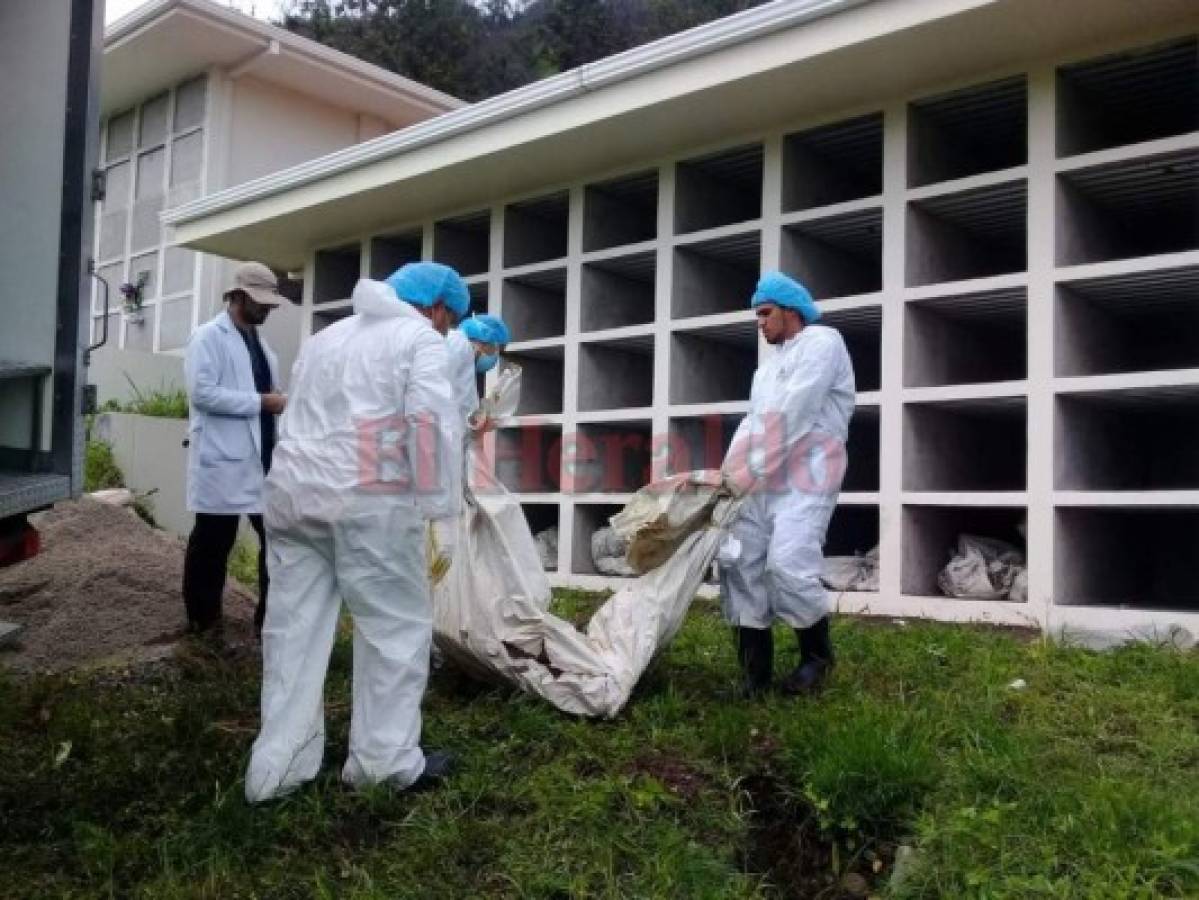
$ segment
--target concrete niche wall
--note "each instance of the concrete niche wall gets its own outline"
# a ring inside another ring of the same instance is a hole
[[[671,403],[682,404],[713,403],[748,400],[758,354],[756,330],[751,322],[741,326],[726,326],[675,332],[672,337],[670,384]]]
[[[579,389],[578,408],[582,411],[595,411],[647,407],[653,403],[653,359],[654,345],[652,339],[632,338],[623,340],[586,342],[579,347]]]
[[[769,354],[746,303],[762,270],[780,268],[804,279],[854,361],[858,398],[849,433],[847,474],[825,546],[830,555],[879,550],[879,590],[837,596],[840,610],[1115,630],[1178,624],[1199,631],[1199,456],[1199,102],[1199,39],[1190,34],[1164,34],[929,84],[849,108],[693,147],[666,148],[660,156],[514,196],[492,196],[363,235],[359,245],[316,253],[313,328],[341,313],[334,300],[367,259],[374,275],[420,252],[459,268],[471,289],[473,306],[503,315],[515,334],[505,356],[525,369],[520,409],[495,434],[497,474],[515,492],[535,530],[560,526],[558,584],[611,588],[619,581],[597,575],[590,539],[651,475],[719,466],[747,406],[754,372]],[[1028,600],[965,601],[943,595],[937,580],[964,533],[1006,540],[1028,556]]]

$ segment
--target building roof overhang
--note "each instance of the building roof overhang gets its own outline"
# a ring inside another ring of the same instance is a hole
[[[244,14],[206,0],[154,0],[113,23],[105,32],[101,94],[101,115],[115,114],[146,98],[148,94],[217,67],[290,89],[339,106],[349,106],[399,127],[467,105],[460,100]]]
[[[1074,48],[1102,47],[1116,40],[1196,22],[1194,0],[1053,0],[779,0],[551,78],[171,210],[162,216],[181,243],[223,256],[260,259],[279,268],[297,270],[313,248],[334,245],[374,231],[591,176],[638,165],[679,152],[825,116],[871,111],[923,88],[1007,74],[1012,68]]]

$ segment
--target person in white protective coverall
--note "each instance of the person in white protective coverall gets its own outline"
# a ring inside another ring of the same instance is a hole
[[[473,431],[480,432],[490,430],[495,423],[477,415],[479,405],[477,381],[474,376],[484,375],[494,369],[499,362],[501,353],[512,339],[506,323],[499,317],[487,314],[477,314],[463,321],[456,332],[451,333],[447,340],[452,340],[451,363],[457,362],[459,367],[454,393],[459,397],[459,383],[463,390],[464,403],[472,404],[467,416]],[[465,338],[473,352],[470,357],[453,349],[453,345],[459,343],[455,333]]]
[[[472,431],[480,432],[488,429],[493,424],[478,416],[480,402],[477,377],[491,371],[499,363],[499,354],[510,341],[510,331],[500,317],[486,314],[478,314],[462,320],[458,326],[447,334],[446,341],[449,364],[448,370],[460,421]]]
[[[840,333],[816,324],[821,314],[806,288],[781,272],[763,274],[751,299],[762,336],[775,350],[754,374],[749,411],[736,431],[722,467],[723,483],[734,496],[745,498],[740,513],[719,553],[724,614],[736,630],[738,655],[747,696],[756,696],[770,687],[773,669],[772,624],[778,620],[797,630],[800,664],[779,686],[790,695],[814,691],[821,686],[834,662],[829,626],[830,602],[822,581],[824,540],[846,467],[845,444],[856,398],[853,366]]]
[[[428,676],[432,621],[424,520],[441,529],[442,553],[452,555],[453,522],[460,508],[461,442],[454,418],[444,333],[468,307],[467,289],[454,269],[433,263],[406,266],[392,286],[363,278],[353,290],[354,314],[322,330],[306,342],[294,367],[290,397],[265,490],[265,519],[273,582],[263,632],[262,724],[247,769],[245,791],[250,803],[275,798],[314,778],[320,769],[324,746],[323,685],[343,599],[354,618],[352,713],[344,781],[357,786],[384,782],[398,789],[434,783],[447,775],[452,761],[447,753],[422,753],[420,705]]]
[[[457,328],[449,332],[446,339],[449,364],[448,373],[458,411],[458,420],[463,429],[464,481],[468,481],[471,463],[472,439],[491,429],[495,425],[480,410],[478,377],[490,371],[498,364],[500,352],[510,340],[510,333],[505,323],[497,316],[481,314],[464,319]]]

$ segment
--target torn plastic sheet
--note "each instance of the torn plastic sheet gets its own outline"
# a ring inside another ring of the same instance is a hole
[[[703,472],[642,488],[625,509],[637,511],[618,529],[645,558],[663,554],[667,545],[676,548],[663,563],[620,589],[598,609],[583,632],[548,611],[551,590],[538,556],[538,548],[516,499],[490,477],[476,472],[475,483],[467,489],[455,561],[445,579],[434,590],[434,635],[438,647],[448,660],[480,679],[509,683],[571,714],[610,718],[620,713],[649,664],[677,633],[737,508]]]

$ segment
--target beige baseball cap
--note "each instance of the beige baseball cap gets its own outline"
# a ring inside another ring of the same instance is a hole
[[[277,307],[282,303],[283,298],[278,289],[278,280],[272,271],[260,262],[247,262],[237,267],[234,273],[232,286],[228,290],[242,290],[255,302],[264,306]]]

